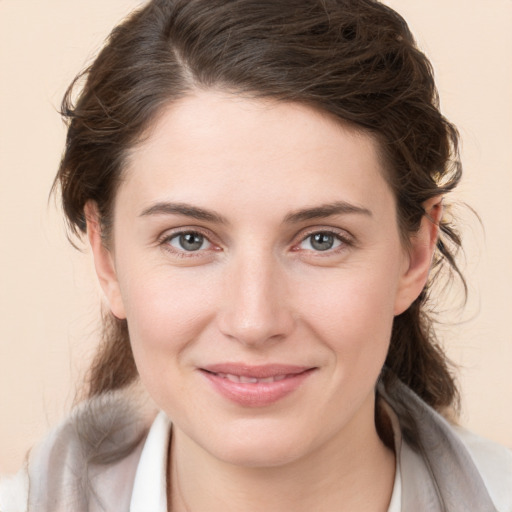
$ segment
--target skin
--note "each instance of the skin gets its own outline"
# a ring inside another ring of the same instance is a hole
[[[397,226],[395,201],[372,138],[304,105],[243,98],[218,91],[199,91],[167,107],[142,143],[132,150],[115,201],[113,235],[108,249],[103,245],[94,203],[87,204],[88,231],[98,275],[113,314],[128,321],[133,350],[142,383],[155,401],[174,422],[169,468],[172,510],[359,511],[386,511],[394,480],[394,454],[381,443],[374,425],[374,387],[387,353],[393,319],[410,305],[425,285],[437,235],[437,225],[426,218],[405,249]],[[227,361],[253,365],[280,363],[315,368],[300,387],[282,399],[265,407],[244,407],[221,396],[197,368]],[[182,233],[199,233],[197,250],[184,250]],[[424,205],[435,221],[441,215],[438,197]],[[311,236],[316,233],[333,247],[320,251]],[[191,207],[207,211],[211,216],[192,214]]]

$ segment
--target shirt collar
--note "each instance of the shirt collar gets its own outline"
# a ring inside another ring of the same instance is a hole
[[[129,512],[167,512],[166,480],[167,468],[167,460],[171,426],[170,419],[161,411],[156,417],[149,431],[137,468],[131,500]]]

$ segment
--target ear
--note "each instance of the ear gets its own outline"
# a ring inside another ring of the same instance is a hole
[[[101,286],[105,296],[109,304],[110,309],[115,316],[120,319],[126,318],[124,307],[122,300],[118,281],[112,252],[106,247],[102,238],[101,225],[97,208],[96,203],[92,201],[88,201],[85,206],[84,211],[86,219],[88,239],[92,250],[96,272]]]
[[[438,238],[439,232],[439,224],[442,218],[443,211],[442,196],[436,196],[423,203],[425,213],[422,218],[419,230],[410,237],[410,244],[408,248],[408,258],[400,279],[395,301],[394,314],[398,315],[404,312],[420,294],[426,284]]]

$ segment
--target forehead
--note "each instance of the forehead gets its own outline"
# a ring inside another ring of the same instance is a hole
[[[130,152],[120,193],[128,187],[142,200],[173,199],[201,202],[206,200],[224,204],[227,198],[241,200],[258,208],[258,199],[261,195],[266,202],[292,209],[308,203],[319,203],[348,199],[356,202],[376,200],[383,191],[389,194],[375,139],[362,131],[336,121],[331,116],[301,104],[249,98],[218,91],[202,91],[186,97],[164,108],[142,142]]]

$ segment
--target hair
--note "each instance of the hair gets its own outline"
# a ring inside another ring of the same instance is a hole
[[[141,141],[163,107],[197,90],[222,89],[253,97],[306,104],[376,138],[386,172],[397,201],[397,219],[404,241],[417,231],[424,213],[423,202],[451,191],[461,179],[461,166],[458,154],[458,133],[440,112],[431,64],[418,47],[403,17],[376,0],[153,0],[116,26],[92,65],[74,79],[64,98],[61,112],[68,124],[67,142],[53,188],[60,185],[64,210],[72,235],[86,233],[85,202],[96,202],[105,243],[109,240],[114,200],[128,151]],[[457,403],[458,394],[448,361],[436,339],[428,298],[432,283],[446,269],[461,276],[453,257],[462,243],[453,226],[443,217],[430,281],[412,305],[394,320],[384,379],[398,378],[435,409],[442,410]],[[125,386],[137,378],[126,321],[109,316],[104,321],[103,339],[88,376],[88,397]]]

